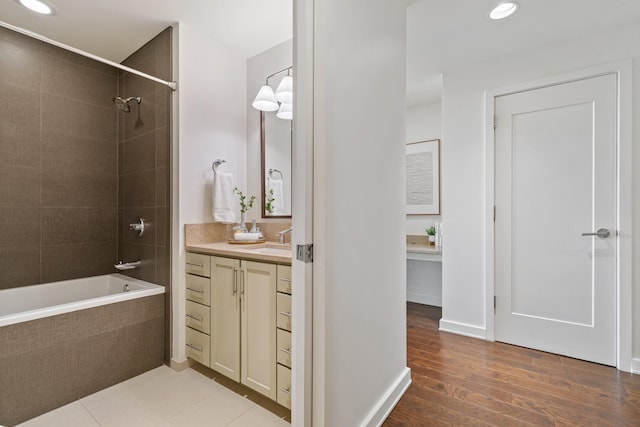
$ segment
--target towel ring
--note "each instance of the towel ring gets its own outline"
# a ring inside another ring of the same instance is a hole
[[[268,172],[269,176],[269,177],[273,179],[272,173],[276,172],[280,174],[280,179],[283,179],[283,175],[281,171],[277,169],[271,168],[270,168]]]
[[[221,164],[226,162],[226,160],[218,159],[216,159],[212,164],[212,169],[214,173],[217,173],[217,166],[218,168]]]

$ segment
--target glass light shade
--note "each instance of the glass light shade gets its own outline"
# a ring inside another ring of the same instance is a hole
[[[283,77],[275,92],[275,99],[280,102],[286,104],[292,104],[293,100],[293,81],[291,76],[288,75]]]
[[[278,118],[288,120],[292,120],[293,115],[292,104],[288,103],[285,103],[281,104],[279,109],[276,115]]]
[[[17,0],[21,5],[37,13],[45,15],[53,15],[54,11],[53,7],[43,1],[35,0]]]
[[[519,6],[517,2],[506,2],[498,5],[490,12],[489,17],[494,20],[503,19],[511,15],[516,12]]]
[[[274,93],[271,87],[267,85],[261,87],[252,104],[254,108],[261,111],[265,111],[269,112],[278,110],[278,103],[275,98]]]

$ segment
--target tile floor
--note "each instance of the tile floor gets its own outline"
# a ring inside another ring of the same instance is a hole
[[[218,426],[241,427],[290,427],[289,423],[270,412],[192,369],[176,372],[165,365],[35,418],[19,425],[19,427],[165,427],[214,427]]]

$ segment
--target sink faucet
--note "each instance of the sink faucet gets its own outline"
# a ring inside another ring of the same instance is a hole
[[[292,227],[288,228],[288,229],[278,232],[279,239],[279,243],[284,244],[285,242],[285,235],[288,233],[292,232]]]

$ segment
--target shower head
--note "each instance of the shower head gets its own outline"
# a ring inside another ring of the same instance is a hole
[[[113,98],[112,99],[117,108],[126,113],[129,113],[131,110],[130,101],[136,101],[137,105],[141,103],[141,97],[129,97],[125,99],[121,97],[118,96]]]

